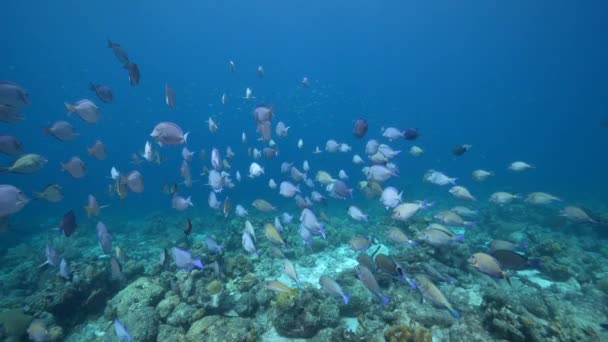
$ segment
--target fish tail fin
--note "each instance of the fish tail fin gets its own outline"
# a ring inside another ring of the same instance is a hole
[[[528,245],[526,241],[522,239],[522,241],[521,239],[518,245],[518,249],[522,251],[526,251],[528,249]]]
[[[506,279],[510,286],[511,285],[512,285],[510,278],[511,275],[507,272],[503,271],[503,275],[505,279]]]
[[[381,304],[384,305],[386,305],[388,302],[389,304],[390,298],[385,296],[381,296],[380,301],[381,299]]]
[[[536,269],[542,269],[542,265],[541,260],[540,258],[535,258],[530,260],[530,266]]]
[[[345,304],[348,304],[349,300],[349,295],[347,294],[343,294],[342,297],[344,301]]]
[[[463,241],[465,237],[464,234],[458,234],[454,236],[454,240],[457,241]]]
[[[459,319],[461,318],[461,315],[459,311],[453,308],[449,308],[450,313],[456,318]]]
[[[67,103],[69,102],[64,102],[64,104],[66,108],[68,115],[69,115],[75,111],[75,109],[74,105]]]
[[[107,39],[107,47],[110,48],[113,46],[113,42],[108,38]]]
[[[447,277],[446,282],[447,280],[448,284],[453,284],[455,281],[455,279],[451,277]]]
[[[453,185],[456,185],[456,180],[457,182],[458,178],[449,178],[449,182]]]
[[[190,133],[191,132],[187,132],[185,133],[183,139],[184,137],[184,143],[187,143],[187,139]]]

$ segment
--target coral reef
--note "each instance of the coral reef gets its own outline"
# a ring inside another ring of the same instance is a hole
[[[432,336],[428,329],[418,326],[411,327],[405,324],[399,324],[397,325],[393,325],[388,327],[384,334],[385,341],[390,342],[432,342]]]

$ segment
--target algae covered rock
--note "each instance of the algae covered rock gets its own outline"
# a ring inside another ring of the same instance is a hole
[[[411,327],[405,324],[397,324],[389,327],[384,333],[385,341],[390,342],[432,342],[432,335],[429,330],[421,326],[417,326]]]
[[[129,311],[125,314],[118,317],[128,330],[135,341],[155,341],[158,333],[159,319],[153,307],[146,306],[144,307],[139,307]]]
[[[183,302],[178,305],[168,317],[167,319],[167,323],[174,326],[188,326],[197,309]]]
[[[311,290],[307,289],[302,291],[300,295],[296,297],[290,297],[283,294],[278,294],[275,303],[275,314],[272,321],[275,328],[279,334],[286,337],[299,338],[310,338],[316,335],[322,328],[333,327],[339,324],[339,314],[338,301],[334,300],[327,300],[326,296],[321,296],[317,290]]]
[[[190,342],[206,341],[210,342],[239,341],[244,341],[251,340],[252,336],[251,320],[238,317],[234,318],[229,318],[215,315],[213,316],[207,316],[193,323],[188,331],[186,335],[186,340]]]
[[[8,309],[0,312],[0,337],[2,337],[2,341],[21,341],[27,330],[29,325],[33,319],[33,317],[29,315],[23,313],[22,309]]]
[[[185,332],[183,328],[164,324],[160,324],[156,341],[159,342],[186,342]]]
[[[175,295],[172,295],[168,297],[159,302],[159,303],[156,308],[156,311],[161,319],[165,319],[172,313],[175,308],[180,302],[180,301],[179,297]]]
[[[121,318],[131,311],[135,311],[139,308],[144,307],[155,307],[158,302],[162,299],[164,290],[161,286],[153,282],[149,278],[143,277],[138,279],[119,292],[116,296],[110,300],[106,308],[105,315],[107,319],[113,319],[117,316]]]

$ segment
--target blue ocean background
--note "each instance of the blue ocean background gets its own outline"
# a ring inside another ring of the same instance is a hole
[[[335,174],[343,167],[351,177],[350,186],[363,176],[351,162],[351,154],[313,155],[312,150],[331,138],[353,145],[353,152],[361,153],[366,140],[357,141],[352,135],[352,123],[361,115],[371,123],[368,137],[380,137],[381,126],[418,127],[422,136],[416,143],[426,150],[419,160],[404,154],[397,162],[402,174],[391,184],[403,189],[406,199],[443,196],[452,201],[444,191],[421,182],[425,171],[432,167],[459,178],[481,199],[498,189],[523,194],[533,191],[546,191],[588,208],[605,207],[608,167],[606,132],[608,82],[607,3],[600,1],[462,1],[330,1],[289,2],[285,1],[105,1],[101,2],[24,0],[5,2],[0,13],[2,51],[0,58],[1,78],[19,83],[30,93],[31,105],[24,110],[25,122],[2,126],[1,130],[21,137],[28,152],[41,153],[50,161],[38,175],[1,174],[3,184],[14,184],[30,194],[53,182],[63,185],[67,197],[60,203],[32,202],[14,218],[15,222],[42,224],[31,229],[47,229],[72,207],[83,220],[87,194],[94,194],[101,204],[112,204],[104,212],[119,217],[140,217],[159,210],[170,210],[170,199],[159,190],[163,184],[180,180],[181,147],[164,147],[160,153],[169,159],[161,165],[141,164],[138,168],[145,177],[146,190],[141,194],[130,194],[123,202],[106,195],[112,165],[125,172],[137,168],[129,163],[131,154],[140,151],[156,123],[171,120],[191,132],[188,145],[193,150],[232,147],[237,154],[232,167],[245,176],[251,159],[245,155],[257,137],[251,111],[258,102],[273,104],[277,118],[291,126],[289,137],[279,141],[280,157],[263,163],[270,176],[278,180],[280,162],[309,160],[313,169],[325,169]],[[82,98],[92,98],[101,108],[104,118],[93,126],[73,117],[68,119],[81,135],[72,142],[60,142],[42,133],[43,126],[66,117],[63,101],[73,102]],[[267,178],[243,183],[227,193],[235,203],[250,204],[254,198],[263,197],[278,203],[285,201],[267,190]],[[209,158],[193,162],[194,188],[179,191],[193,198],[195,214],[208,214],[206,179],[198,175]],[[107,37],[121,44],[140,68],[142,76],[139,86],[130,86],[124,69],[106,46]],[[76,154],[87,162],[88,175],[83,179],[72,179],[60,170],[60,164]],[[102,104],[88,88],[89,81],[110,85],[116,98],[112,104]],[[87,156],[86,149],[98,138],[106,144],[108,158],[101,162]],[[508,163],[520,159],[537,166],[523,178],[507,171]],[[497,176],[486,183],[473,184],[469,173],[478,167],[495,171]],[[171,83],[177,95],[177,110],[169,111],[164,102],[164,83]],[[458,144],[473,144],[473,149],[461,157],[452,156],[451,149]],[[221,128],[211,136],[204,121],[213,116]],[[252,87],[256,101],[243,101],[245,87]],[[230,74],[227,61],[235,60],[238,72]],[[262,64],[267,76],[258,79],[255,69]],[[309,89],[299,85],[305,75],[313,82]],[[245,146],[239,141],[243,130],[251,141]],[[407,151],[411,144],[401,141],[393,146]],[[226,91],[229,104],[222,108],[220,97]],[[301,152],[295,145],[300,137],[306,145]],[[12,159],[2,156],[2,164],[9,164]],[[296,207],[291,201],[282,207]]]

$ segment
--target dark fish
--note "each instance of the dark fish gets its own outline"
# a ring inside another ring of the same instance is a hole
[[[186,225],[184,228],[184,234],[187,236],[189,236],[192,230],[192,224],[190,218],[187,218]]]
[[[425,273],[430,277],[439,280],[444,281],[450,284],[454,283],[454,279],[440,272],[431,265],[432,264],[426,263],[422,263],[422,269],[423,267]]]
[[[99,99],[104,102],[107,103],[112,102],[113,98],[113,94],[111,89],[107,86],[102,84],[98,84],[90,83],[90,90],[95,92]]]
[[[125,65],[130,62],[127,54],[120,44],[113,42],[109,39],[107,39],[107,47],[112,49],[116,57],[121,64],[121,65]]]
[[[368,249],[372,244],[372,242],[368,239],[364,237],[360,236],[355,236],[350,239],[349,243],[349,247],[354,251],[364,251]]]
[[[332,191],[331,192],[333,196],[342,199],[348,198],[352,198],[352,194],[353,190],[349,188],[345,182],[341,180],[337,180],[337,181],[333,183]]]
[[[167,84],[165,86],[165,101],[167,105],[170,109],[175,109],[176,103],[176,98],[175,93],[171,85]]]
[[[128,63],[124,65],[124,68],[128,70],[129,76],[129,80],[131,85],[134,86],[138,85],[140,80],[140,72],[137,64],[129,62]]]
[[[122,265],[118,259],[113,255],[110,258],[110,268],[111,280],[117,281],[121,281],[124,280],[124,277]]]
[[[368,128],[368,124],[366,120],[365,119],[360,117],[355,123],[353,130],[353,135],[354,133],[355,137],[360,138],[364,137],[367,132]]]
[[[374,263],[372,259],[368,254],[364,253],[363,253],[359,255],[356,260],[357,260],[359,264],[364,266],[368,268],[370,271],[375,272],[376,268]]]
[[[460,156],[462,155],[469,150],[472,146],[467,144],[463,144],[455,147],[452,149],[452,153],[456,156]]]
[[[530,259],[524,255],[511,250],[494,250],[491,254],[500,264],[504,269],[520,270],[528,268],[535,268],[540,269],[541,265],[539,258]]]
[[[15,83],[7,81],[0,81],[0,103],[3,104],[18,108],[25,105],[29,105],[29,98],[28,94],[22,87]]]
[[[69,210],[64,216],[60,225],[60,229],[65,235],[67,237],[71,236],[74,232],[77,226],[76,221],[76,217],[73,211],[74,210]]]
[[[263,154],[266,159],[272,159],[278,155],[278,150],[274,147],[264,147],[263,150]]]
[[[407,128],[403,133],[404,139],[407,140],[416,140],[420,135],[417,129],[415,128]]]
[[[163,251],[161,252],[160,261],[160,265],[162,269],[168,269],[170,265],[170,259],[169,254],[166,248],[163,248]]]
[[[406,277],[405,273],[401,266],[391,258],[384,254],[378,254],[375,258],[375,263],[378,270],[388,274],[392,276],[397,277],[403,282],[407,282],[408,280]]]

